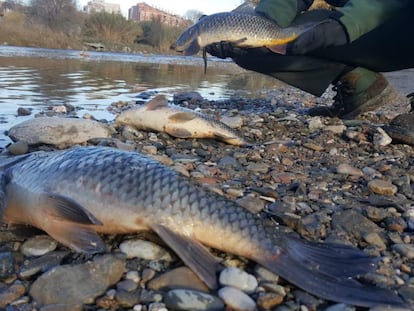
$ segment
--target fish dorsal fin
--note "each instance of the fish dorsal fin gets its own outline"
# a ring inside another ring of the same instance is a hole
[[[157,224],[150,226],[161,238],[183,261],[201,280],[203,280],[210,289],[217,289],[216,272],[216,268],[217,264],[216,260],[207,249],[207,248],[198,242],[189,238],[179,234],[162,225]]]
[[[50,193],[45,193],[43,196],[44,203],[46,207],[47,211],[54,219],[62,221],[67,221],[85,225],[102,225],[102,223],[97,219],[88,211],[75,201],[69,198],[58,194]]]
[[[157,95],[145,105],[147,110],[154,110],[168,106],[168,101],[165,95]]]
[[[185,122],[190,121],[196,118],[197,117],[195,114],[195,113],[188,111],[184,111],[182,112],[178,112],[172,115],[168,118],[170,121],[177,122]]]

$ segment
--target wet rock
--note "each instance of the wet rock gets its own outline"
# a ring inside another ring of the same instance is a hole
[[[12,302],[14,301],[26,293],[26,289],[24,285],[17,281],[17,282],[13,283],[10,287],[0,290],[0,308],[4,308]]]
[[[129,240],[121,243],[119,247],[122,252],[126,254],[127,258],[139,258],[149,260],[161,260],[172,261],[172,257],[165,249],[154,243],[148,241],[142,240]]]
[[[27,116],[32,114],[30,113],[32,113],[30,109],[23,107],[19,107],[17,110],[17,115],[20,116]]]
[[[173,270],[167,272],[163,274],[158,277],[151,280],[148,284],[148,288],[154,290],[158,290],[163,288],[167,288],[171,289],[178,288],[195,290],[204,292],[208,292],[208,288],[189,268],[185,267],[180,267]]]
[[[57,246],[57,242],[50,237],[46,235],[40,235],[29,239],[24,242],[20,250],[24,256],[28,257],[45,255],[46,253],[51,252],[55,250]]]
[[[223,310],[224,306],[223,302],[218,298],[209,294],[192,290],[180,289],[175,289],[169,291],[164,298],[164,302],[167,307],[176,310],[188,310],[201,311],[203,310],[208,311]]]
[[[60,146],[68,146],[85,142],[93,138],[107,138],[111,137],[109,129],[104,125],[96,121],[72,118],[46,117],[41,117],[28,120],[18,124],[9,129],[8,135],[15,141],[25,140],[29,145],[44,144],[48,144]]]
[[[15,271],[15,260],[12,253],[10,252],[1,252],[0,255],[0,280],[4,280],[14,275]]]
[[[240,290],[236,288],[230,287],[222,287],[218,292],[219,297],[223,300],[227,307],[232,310],[245,311],[251,311],[256,310],[256,304],[254,300],[246,294]]]
[[[19,155],[28,153],[29,149],[29,147],[28,143],[22,140],[14,143],[13,143],[7,148],[10,153],[14,155]]]
[[[42,304],[88,304],[93,302],[96,297],[102,295],[110,285],[116,284],[123,275],[125,267],[125,260],[112,255],[102,255],[104,256],[95,257],[93,261],[73,266],[67,265],[59,266],[48,271],[39,277],[32,285],[30,289],[30,294],[37,303]]]
[[[374,179],[369,182],[368,185],[369,190],[377,194],[384,195],[391,195],[389,196],[396,194],[398,190],[397,186],[393,185],[391,182],[383,180],[378,179]]]
[[[187,101],[191,103],[197,103],[201,101],[203,101],[203,97],[197,92],[183,92],[179,93],[175,93],[173,96],[173,102],[176,104],[178,104],[184,101]]]
[[[257,287],[258,283],[255,277],[238,268],[230,267],[225,269],[220,273],[219,280],[220,284],[226,286],[231,286],[239,289],[247,293],[252,293]]]
[[[362,176],[363,174],[363,172],[361,170],[354,167],[348,164],[344,163],[340,164],[339,164],[337,168],[337,173],[340,174],[355,176]]]

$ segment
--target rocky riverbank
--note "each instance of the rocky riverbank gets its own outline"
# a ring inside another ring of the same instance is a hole
[[[93,139],[83,144],[106,145],[147,154],[203,185],[237,202],[254,213],[258,213],[272,225],[288,232],[296,232],[308,240],[338,242],[355,246],[380,259],[378,271],[363,276],[360,280],[394,290],[408,302],[414,303],[414,150],[412,146],[392,143],[388,136],[377,124],[383,119],[371,114],[368,120],[343,121],[335,118],[309,117],[305,112],[306,108],[329,101],[329,95],[319,100],[290,88],[276,91],[266,91],[261,98],[251,99],[235,96],[227,101],[208,101],[192,96],[180,104],[192,109],[198,108],[204,113],[221,119],[240,131],[247,138],[258,143],[256,147],[246,148],[232,146],[212,140],[186,140],[174,138],[164,133],[149,133],[129,127],[118,127],[103,120],[98,121],[110,129],[110,137]],[[76,254],[44,235],[16,235],[3,226],[0,232],[0,309],[13,310],[218,310],[226,309],[231,310],[356,310],[356,307],[325,301],[306,293],[256,264],[230,254],[212,251],[221,261],[223,269],[218,276],[220,287],[218,291],[211,291],[165,246],[152,234],[104,236],[109,253],[92,256]],[[42,144],[34,146],[20,142],[4,150],[2,154],[41,150],[53,150],[56,146]],[[44,115],[71,116],[81,114],[75,107],[48,110]],[[115,114],[135,104],[120,102],[111,104],[110,110]],[[64,142],[57,147],[69,147]]]

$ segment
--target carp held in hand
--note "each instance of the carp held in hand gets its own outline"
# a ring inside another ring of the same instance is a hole
[[[183,55],[193,55],[204,49],[207,45],[224,41],[232,43],[235,47],[250,48],[265,47],[276,53],[282,54],[286,54],[286,45],[297,38],[301,34],[314,25],[314,23],[284,28],[279,27],[277,24],[266,18],[258,15],[239,12],[222,12],[203,17],[196,23],[188,28],[183,32],[172,46],[176,51],[185,53]],[[206,57],[204,52],[202,57]]]
[[[154,160],[137,153],[102,147],[79,147],[68,150],[51,152],[38,152],[12,159],[0,166],[0,215],[7,224],[28,224],[41,229],[63,244],[78,252],[91,253],[105,252],[106,247],[98,233],[129,233],[145,230],[153,231],[212,289],[217,289],[217,260],[206,247],[243,256],[258,263],[299,287],[317,296],[330,300],[366,307],[382,305],[405,306],[402,300],[393,292],[370,285],[365,285],[357,281],[357,277],[375,269],[377,260],[353,247],[336,244],[310,242],[287,234],[230,200],[195,184],[194,182]]]

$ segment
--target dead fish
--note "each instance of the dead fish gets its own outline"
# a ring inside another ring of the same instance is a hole
[[[175,137],[182,138],[212,138],[220,140],[233,145],[241,146],[252,145],[247,140],[242,137],[239,133],[225,124],[215,119],[195,111],[168,103],[167,98],[163,95],[158,95],[146,104],[142,106],[124,111],[116,118],[116,123],[120,125],[131,125],[139,129],[156,131],[161,132],[165,132]]]
[[[187,55],[194,55],[203,49],[203,56],[206,68],[206,55],[204,48],[210,44],[224,41],[229,42],[238,47],[245,48],[265,47],[276,53],[285,54],[287,44],[295,39],[302,33],[315,25],[315,23],[289,27],[283,29],[270,20],[258,15],[232,11],[234,12],[222,12],[203,17],[196,23],[185,30],[178,38],[172,48]]]
[[[368,307],[379,305],[405,306],[404,302],[391,291],[360,283],[353,278],[374,269],[377,261],[358,249],[344,245],[310,242],[284,233],[276,227],[270,226],[259,216],[250,212],[228,199],[199,186],[183,176],[154,160],[137,153],[102,147],[79,147],[68,150],[45,153],[34,153],[2,171],[0,215],[7,224],[29,224],[43,230],[57,240],[75,251],[89,253],[104,252],[105,245],[97,233],[126,233],[152,229],[211,289],[217,288],[216,277],[217,262],[205,246],[243,256],[259,263],[299,287],[315,295],[330,300]]]

